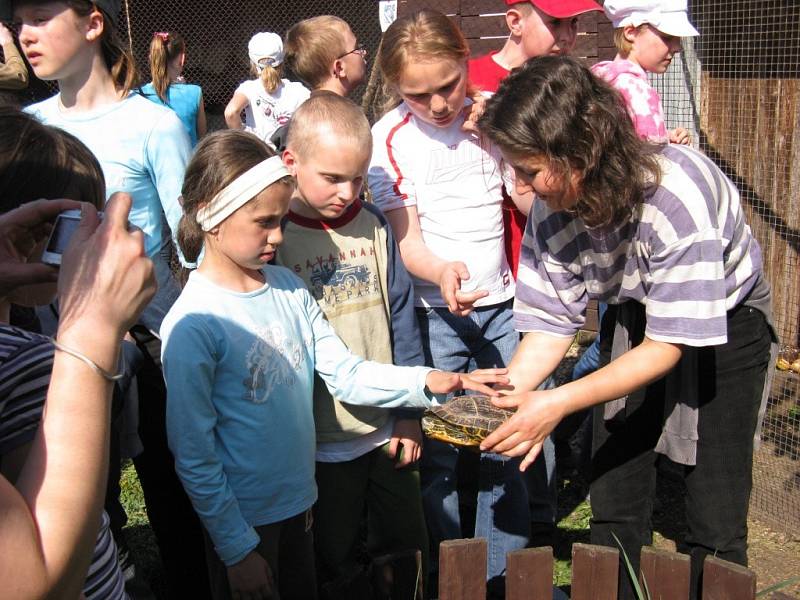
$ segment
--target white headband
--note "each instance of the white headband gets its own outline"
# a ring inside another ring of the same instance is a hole
[[[214,196],[211,201],[197,212],[196,219],[204,231],[209,231],[221,223],[235,211],[252,199],[259,193],[274,182],[290,174],[279,156],[273,156],[256,165],[238,177]]]

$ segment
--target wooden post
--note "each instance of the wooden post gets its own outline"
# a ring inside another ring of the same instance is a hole
[[[513,551],[507,554],[506,585],[506,600],[548,600],[552,599],[553,573],[553,554],[551,546]]]
[[[690,558],[686,555],[657,549],[650,547],[643,547],[641,553],[639,582],[644,593],[646,583],[650,600],[680,600],[689,598],[690,584]]]
[[[617,549],[607,547],[576,543],[572,548],[572,577],[571,596],[572,600],[617,600],[618,585],[619,553]]]
[[[439,600],[486,600],[487,541],[482,538],[443,541],[440,545],[439,556]]]
[[[754,600],[756,591],[756,574],[745,567],[711,556],[707,556],[704,563],[702,600]]]

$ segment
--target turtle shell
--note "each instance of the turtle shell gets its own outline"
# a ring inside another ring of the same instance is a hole
[[[423,417],[423,431],[430,437],[451,443],[463,445],[477,445],[494,430],[512,415],[513,411],[495,407],[487,396],[468,395],[455,397],[446,403],[429,409]]]

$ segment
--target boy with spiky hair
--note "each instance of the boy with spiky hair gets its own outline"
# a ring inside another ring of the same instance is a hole
[[[352,101],[331,92],[317,92],[298,109],[290,123],[284,162],[298,182],[284,226],[284,242],[277,251],[276,262],[290,269],[305,281],[332,326],[353,352],[368,359],[399,365],[424,365],[424,360],[414,308],[413,287],[387,222],[378,208],[361,201],[359,197],[371,156],[372,135],[365,115]],[[348,597],[348,591],[338,586],[356,569],[361,517],[367,509],[367,548],[373,556],[409,550],[420,550],[423,557],[422,573],[426,573],[428,548],[417,466],[421,451],[420,414],[341,404],[318,379],[314,391],[314,413],[317,439],[316,472],[319,497],[314,509],[316,558],[322,595]]]

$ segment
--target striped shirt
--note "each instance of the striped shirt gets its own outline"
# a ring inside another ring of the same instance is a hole
[[[523,243],[515,305],[515,325],[519,331],[538,331],[561,337],[572,336],[584,324],[586,303],[591,298],[615,305],[632,299],[645,305],[647,318],[646,335],[653,340],[692,346],[718,345],[727,342],[726,312],[742,303],[761,278],[762,264],[761,251],[745,221],[736,187],[706,156],[685,146],[667,146],[660,151],[661,183],[646,192],[644,200],[635,210],[630,220],[615,228],[606,230],[588,229],[581,220],[565,212],[553,212],[542,202],[534,202]]]
[[[5,454],[33,440],[41,420],[53,365],[54,348],[47,337],[7,325],[0,325],[0,458]],[[128,598],[124,588],[125,582],[117,560],[116,546],[111,535],[108,515],[104,511],[91,562],[82,592],[88,600],[123,600]]]

